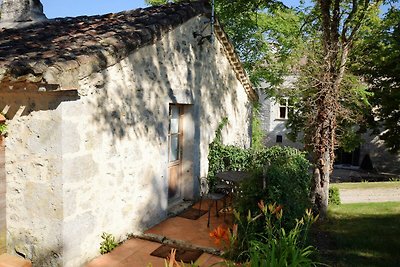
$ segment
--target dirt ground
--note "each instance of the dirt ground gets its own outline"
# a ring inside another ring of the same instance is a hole
[[[360,189],[340,189],[340,196],[342,204],[349,203],[375,202],[397,201],[400,201],[400,186],[395,188],[382,188]]]
[[[400,201],[400,186],[397,186],[393,188],[380,188],[358,189],[340,189],[340,197],[342,203],[351,203],[374,202]],[[399,178],[398,174],[374,173],[369,172],[358,169],[340,168],[335,168],[331,178],[331,183],[350,182],[360,182],[365,181],[369,182],[380,181],[387,181],[391,178]]]

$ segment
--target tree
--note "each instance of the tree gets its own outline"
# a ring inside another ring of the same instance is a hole
[[[372,93],[371,101],[374,108],[374,116],[372,121],[377,128],[377,132],[383,132],[380,137],[391,152],[396,153],[400,151],[400,144],[399,140],[400,130],[400,64],[400,10],[394,6],[382,18],[377,15],[369,20],[367,25],[361,30],[362,37],[358,42],[353,58],[356,63],[352,64],[352,68],[358,75],[362,75],[368,82]]]
[[[312,47],[317,52],[307,54],[307,67],[308,73],[300,79],[304,86],[308,87],[306,97],[302,103],[308,107],[308,114],[303,114],[305,129],[305,139],[313,154],[314,169],[313,174],[313,185],[311,198],[315,207],[320,213],[322,218],[326,215],[328,204],[328,195],[330,176],[333,169],[334,153],[337,142],[338,118],[342,124],[352,117],[347,114],[349,110],[346,106],[347,101],[343,101],[344,95],[352,95],[344,91],[351,88],[353,92],[365,95],[359,86],[354,87],[354,77],[347,75],[348,60],[355,41],[358,36],[360,28],[365,22],[369,13],[378,8],[381,2],[370,0],[318,0],[311,15],[317,18],[317,41]]]

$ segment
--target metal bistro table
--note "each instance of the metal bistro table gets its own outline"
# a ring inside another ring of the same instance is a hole
[[[229,205],[227,205],[226,201],[224,202],[225,210],[227,211],[233,209],[233,204],[234,198],[236,198],[239,193],[239,189],[240,183],[251,176],[252,175],[248,172],[242,171],[225,171],[216,174],[216,178],[220,181],[217,182],[217,188],[221,187],[225,189],[222,190],[228,193],[225,194],[229,197]]]
[[[216,174],[216,177],[223,182],[225,182],[235,187],[239,186],[240,183],[244,180],[250,177],[252,175],[248,172],[244,171],[225,171]]]

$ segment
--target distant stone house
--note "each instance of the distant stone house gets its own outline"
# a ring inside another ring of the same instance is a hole
[[[249,148],[251,140],[251,107],[257,97],[226,35],[217,23],[210,38],[210,6],[202,1],[153,7],[99,16],[53,19],[18,28],[0,30],[0,110],[6,118],[8,132],[0,147],[0,221],[2,244],[9,253],[18,253],[33,261],[34,266],[80,266],[97,255],[102,232],[107,232],[119,237],[148,228],[166,218],[169,206],[185,199],[194,199],[198,194],[198,177],[207,175],[208,164],[207,157],[209,144],[213,139],[218,125],[224,117],[229,117],[229,123],[223,133],[225,142]]]
[[[364,141],[358,148],[351,152],[346,152],[340,148],[336,150],[336,155],[335,164],[337,168],[344,168],[357,169],[361,167],[371,167],[380,172],[385,172],[400,175],[400,153],[394,154],[388,152],[382,140],[380,140],[378,135],[371,135],[371,131],[361,136]],[[263,88],[267,87],[267,84],[263,84],[258,90],[260,109],[260,113],[261,126],[265,134],[263,142],[265,146],[271,146],[278,145],[295,147],[299,149],[303,149],[304,145],[301,141],[293,142],[286,136],[290,131],[286,125],[288,118],[289,111],[292,107],[291,99],[287,98],[278,101],[274,98],[268,97]],[[293,88],[296,78],[295,76],[287,76],[281,87],[287,89]]]

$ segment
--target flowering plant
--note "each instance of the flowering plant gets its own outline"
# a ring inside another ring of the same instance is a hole
[[[253,216],[250,211],[245,218],[239,212],[233,211],[238,224],[234,225],[234,235],[228,229],[229,246],[226,246],[225,257],[233,261],[227,262],[227,266],[236,266],[234,262],[243,262],[241,266],[310,266],[315,264],[310,258],[315,248],[306,245],[306,239],[311,224],[317,220],[319,216],[314,216],[309,208],[305,213],[301,219],[296,219],[296,225],[288,231],[285,230],[282,221],[284,210],[283,205],[273,204],[265,205],[263,201],[258,202],[259,213]],[[221,238],[225,236],[225,232],[219,231]],[[262,230],[256,225],[260,223],[263,225]]]

